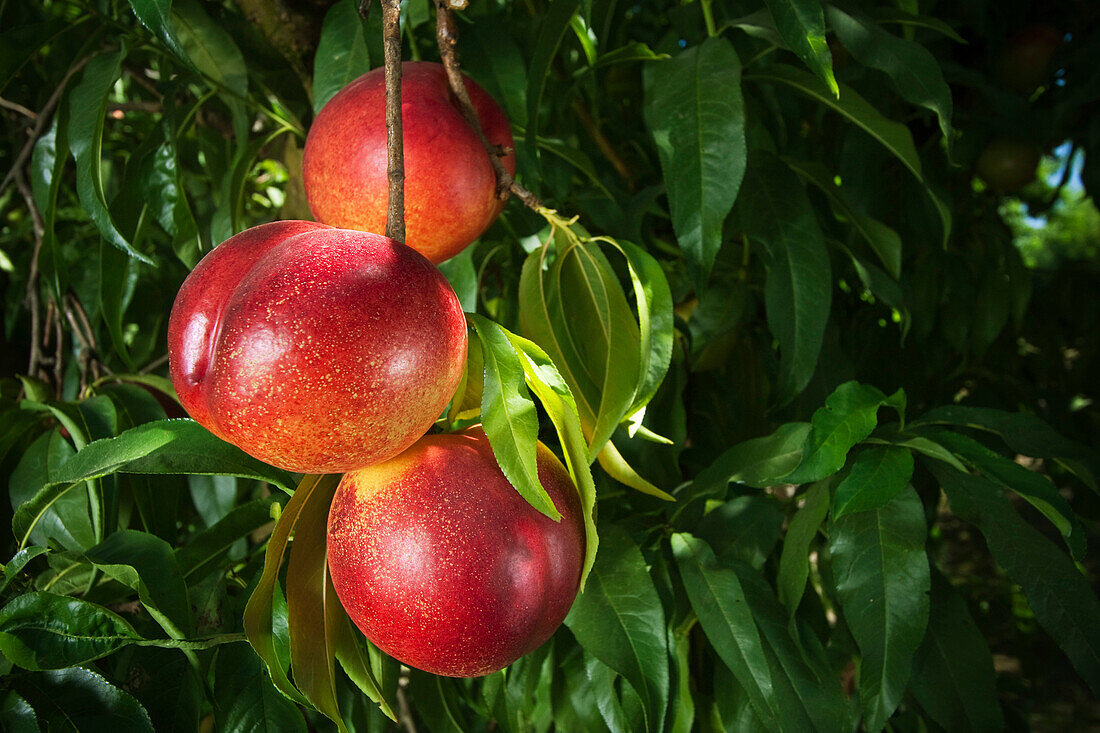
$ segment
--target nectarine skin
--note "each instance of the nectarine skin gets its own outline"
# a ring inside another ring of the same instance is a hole
[[[443,66],[429,62],[402,63],[402,99],[405,187],[406,243],[437,263],[452,257],[478,238],[495,220],[504,205],[496,196],[496,179],[489,157],[473,129],[468,125],[451,92]],[[318,221],[344,228],[377,231],[385,230],[388,195],[384,70],[379,67],[358,78],[334,96],[318,114],[308,133],[303,155],[303,180],[310,209]],[[493,144],[511,148],[514,144],[507,118],[490,96],[469,78],[466,85],[485,136]],[[514,172],[514,155],[510,154],[502,160],[507,171]]]
[[[461,379],[466,359],[467,335],[463,311],[449,283],[430,262],[413,250],[383,236],[298,220],[261,225],[232,237],[209,253],[186,279],[174,303],[168,329],[169,372],[181,402],[189,414],[215,434],[265,462],[296,472],[321,473],[350,471],[395,456],[423,435],[443,410]]]
[[[565,468],[545,446],[538,445],[538,476],[563,518],[556,523],[533,508],[516,492],[499,469],[485,434],[477,428],[459,434],[426,436],[395,459],[344,476],[330,508],[327,545],[328,563],[334,586],[346,611],[365,636],[387,653],[406,664],[436,674],[459,677],[481,676],[499,670],[546,642],[566,616],[577,593],[585,546],[579,496]]]

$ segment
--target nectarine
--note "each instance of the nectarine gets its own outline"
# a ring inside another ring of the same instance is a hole
[[[499,468],[484,432],[477,428],[458,434],[426,436],[397,458],[343,476],[330,508],[327,545],[329,572],[342,605],[363,634],[386,653],[411,666],[440,675],[467,677],[485,675],[504,667],[548,640],[567,614],[577,593],[585,546],[579,496],[565,468],[547,447],[538,444],[537,462],[539,479],[563,517],[558,523],[535,510],[512,487]]]
[[[394,457],[423,435],[443,410],[462,377],[468,344],[465,319],[457,297],[442,274],[419,253],[384,236],[301,221],[283,221],[255,227],[230,238],[206,256],[183,283],[172,309],[168,332],[170,375],[183,407],[202,425],[255,457],[291,471],[314,473],[342,472]]]
[[[437,263],[452,257],[480,236],[495,220],[504,205],[496,196],[496,179],[488,153],[464,117],[450,89],[444,68],[439,63],[407,62],[402,64],[402,99],[405,188],[406,243]],[[303,181],[311,210],[318,221],[344,228],[378,231],[385,230],[388,192],[384,70],[379,67],[358,78],[333,97],[318,114],[308,134],[303,155]],[[497,104],[475,83],[467,78],[466,85],[485,136],[491,144],[511,148],[514,143],[506,117]],[[510,154],[502,160],[507,171],[514,172],[514,155]]]

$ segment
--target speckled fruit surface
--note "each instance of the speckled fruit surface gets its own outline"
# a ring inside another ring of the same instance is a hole
[[[325,473],[351,471],[395,456],[422,436],[445,407],[462,377],[467,349],[466,323],[459,301],[441,273],[420,254],[383,236],[300,221],[283,221],[255,227],[230,238],[207,255],[186,279],[175,300],[168,327],[169,371],[180,400],[190,415],[212,432],[265,462],[296,472]]]
[[[475,131],[468,125],[450,90],[442,65],[428,62],[402,63],[402,100],[405,185],[406,243],[437,263],[452,257],[480,236],[495,220],[504,205],[496,196],[496,182],[491,162]],[[351,82],[323,107],[310,128],[303,154],[303,178],[309,206],[317,220],[343,228],[384,231],[388,196],[384,71],[380,67]],[[491,97],[470,79],[465,80],[483,131],[490,143],[510,148],[514,145],[507,119]],[[514,172],[514,154],[502,159],[507,171]]]
[[[362,632],[382,650],[406,664],[436,674],[461,677],[481,676],[500,669],[545,643],[566,616],[577,593],[585,544],[579,497],[565,468],[545,446],[538,444],[538,476],[563,518],[556,523],[530,506],[507,481],[496,462],[484,433],[476,427],[461,434],[426,436],[396,459],[345,475],[336,492],[329,514],[327,549],[331,578],[344,608]]]

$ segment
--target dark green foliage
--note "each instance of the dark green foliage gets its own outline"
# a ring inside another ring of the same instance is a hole
[[[1081,730],[1100,686],[1100,615],[1095,534],[1100,520],[1096,231],[1100,130],[1095,108],[1100,34],[1092,4],[747,1],[475,0],[460,14],[458,52],[464,69],[499,101],[515,131],[518,180],[545,204],[532,210],[513,200],[478,243],[442,266],[468,313],[471,337],[468,371],[438,430],[483,423],[503,472],[536,509],[554,515],[533,466],[537,438],[561,455],[581,493],[588,544],[582,593],[552,640],[499,673],[462,681],[406,670],[360,635],[341,608],[326,571],[325,521],[338,476],[294,476],[255,460],[184,417],[166,376],[165,331],[175,291],[201,256],[233,233],[272,219],[309,218],[301,181],[301,147],[312,118],[337,90],[382,61],[380,10],[361,18],[356,0],[0,0],[0,114],[8,132],[0,146],[0,356],[0,486],[6,487],[0,603],[0,724],[6,730],[386,731],[408,722],[426,731],[914,731]],[[972,173],[982,150],[1004,137],[1052,154],[1017,197],[1005,197]],[[437,60],[433,2],[405,2],[403,58]],[[1048,25],[1063,38],[1023,92],[1015,45]]]

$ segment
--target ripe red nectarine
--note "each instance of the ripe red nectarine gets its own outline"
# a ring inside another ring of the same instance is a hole
[[[458,434],[426,436],[397,458],[345,475],[336,492],[329,514],[327,549],[332,582],[347,613],[367,638],[388,654],[411,666],[443,676],[478,677],[500,669],[547,641],[566,616],[577,593],[585,547],[579,495],[565,468],[545,446],[538,444],[537,462],[539,479],[563,517],[556,523],[529,505],[506,480],[480,427]]]
[[[496,196],[496,178],[488,155],[473,129],[468,125],[450,89],[443,66],[427,62],[402,63],[402,99],[405,188],[406,243],[436,263],[452,257],[480,236],[495,220],[504,205]],[[384,70],[379,67],[358,78],[333,97],[318,114],[309,131],[303,154],[303,180],[310,209],[318,221],[345,228],[378,231],[385,230],[388,195]],[[514,144],[507,119],[495,101],[469,78],[465,82],[485,136],[491,144],[511,148]],[[514,172],[514,155],[510,154],[502,160],[507,171]]]
[[[301,221],[283,221],[255,227],[230,238],[202,259],[182,285],[173,307],[168,328],[169,371],[181,402],[194,419],[222,438],[264,461],[295,472],[330,473],[356,469],[397,455],[424,434],[445,407],[462,377],[467,351],[466,323],[459,301],[441,273],[419,253],[384,236]]]

